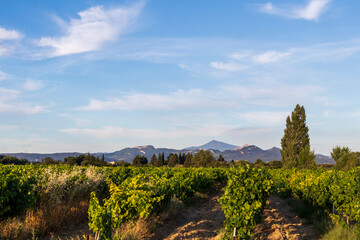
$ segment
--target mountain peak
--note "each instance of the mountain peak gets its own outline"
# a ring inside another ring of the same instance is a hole
[[[240,149],[250,146],[247,144],[242,145],[244,146],[240,146],[232,150],[242,150]]]
[[[146,145],[142,146],[132,147],[135,149],[141,149],[154,148],[152,145]]]
[[[203,145],[199,146],[195,146],[187,148],[185,149],[189,150],[198,149],[208,150],[210,149],[223,151],[227,150],[231,150],[237,148],[237,146],[222,142],[215,140],[213,140]]]

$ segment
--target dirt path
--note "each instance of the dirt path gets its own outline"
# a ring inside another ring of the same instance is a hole
[[[263,215],[264,221],[256,227],[254,239],[284,240],[316,240],[320,238],[318,236],[310,225],[304,225],[305,220],[298,217],[292,210],[286,201],[276,196],[271,196],[265,209]]]
[[[168,240],[183,239],[213,239],[217,235],[217,231],[222,227],[224,219],[224,215],[220,205],[217,200],[222,196],[222,192],[218,191],[205,199],[201,199],[201,200],[184,211],[180,213],[175,217],[166,221],[155,233],[155,235],[150,239],[164,239]]]

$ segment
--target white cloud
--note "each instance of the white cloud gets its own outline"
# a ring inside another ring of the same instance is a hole
[[[115,98],[105,101],[95,99],[91,99],[90,103],[86,106],[78,108],[78,110],[123,110],[127,111],[140,110],[167,110],[190,109],[196,109],[218,107],[224,107],[229,106],[230,103],[225,100],[221,100],[217,99],[216,93],[207,93],[200,89],[192,89],[187,91],[181,90],[167,94],[155,94],[133,93],[129,93],[121,98]]]
[[[16,44],[16,40],[20,40],[23,36],[21,33],[15,30],[8,30],[4,28],[0,27],[0,56],[3,56],[8,54],[15,48]],[[0,81],[1,79],[1,71],[0,73]]]
[[[267,51],[267,52],[257,55],[256,55],[252,57],[253,61],[254,61],[258,63],[273,63],[284,59],[291,55],[289,54],[291,53],[287,52]]]
[[[210,65],[213,68],[226,71],[239,71],[243,70],[247,68],[247,66],[241,64],[230,62],[231,63],[215,62],[211,62]]]
[[[0,41],[3,40],[17,40],[22,38],[22,34],[19,32],[15,30],[7,30],[4,28],[0,27]]]
[[[43,82],[38,80],[28,80],[24,83],[23,87],[25,90],[30,91],[36,91],[41,89],[42,87],[43,89]]]
[[[130,7],[122,7],[110,9],[107,9],[102,6],[96,6],[80,12],[77,14],[81,17],[78,19],[71,19],[65,35],[61,37],[45,37],[41,38],[38,44],[44,47],[50,47],[54,49],[50,54],[50,56],[59,56],[94,51],[101,49],[106,42],[115,41],[119,35],[126,33],[132,25],[135,19],[143,7],[145,2],[142,1]]]
[[[231,58],[237,60],[242,60],[246,58],[250,55],[250,52],[248,51],[244,51],[246,52],[240,52],[242,53],[236,52],[234,52],[228,55]]]
[[[19,98],[20,92],[16,90],[8,89],[4,88],[0,88],[0,113],[10,114],[14,114],[27,115],[43,112],[47,111],[46,110],[43,106],[30,104],[31,103],[26,103],[19,101]]]
[[[306,6],[300,6],[280,7],[276,6],[269,2],[260,6],[259,10],[262,12],[274,15],[282,16],[284,17],[296,19],[314,20],[318,20],[319,17],[325,12],[328,5],[331,1],[332,0],[310,0],[307,4]]]

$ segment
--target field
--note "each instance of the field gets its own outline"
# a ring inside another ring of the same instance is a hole
[[[85,223],[90,227],[92,237],[96,236],[100,239],[130,239],[130,231],[144,231],[143,239],[150,239],[161,231],[165,231],[163,217],[175,211],[175,215],[193,208],[187,217],[192,221],[192,230],[201,229],[199,216],[212,218],[216,215],[206,216],[207,208],[215,208],[219,201],[225,219],[224,223],[215,224],[213,228],[218,238],[233,239],[234,232],[239,239],[250,239],[255,236],[264,236],[266,221],[262,218],[273,211],[268,207],[283,201],[275,195],[285,198],[291,197],[314,208],[338,225],[357,227],[360,220],[360,167],[347,172],[318,170],[292,170],[257,168],[246,166],[234,168],[179,168],[129,167],[86,167],[59,165],[55,166],[37,165],[16,166],[12,165],[0,165],[0,239],[51,239],[51,237]],[[82,239],[83,235],[71,236],[75,239]],[[184,226],[180,231],[185,234]],[[270,202],[266,206],[271,194]],[[207,233],[211,237],[213,233]]]

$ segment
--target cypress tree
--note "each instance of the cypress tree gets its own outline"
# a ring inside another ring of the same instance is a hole
[[[157,165],[157,158],[155,154],[153,154],[151,160],[150,161],[150,165],[155,166]]]
[[[308,128],[306,122],[306,116],[304,107],[297,104],[294,110],[291,114],[291,116],[288,116],[286,120],[286,127],[284,130],[284,135],[281,141],[282,150],[281,151],[281,160],[285,168],[309,166],[313,165],[314,160],[310,151],[310,140],[308,132]],[[309,159],[304,159],[304,156],[309,156]],[[308,161],[310,163],[304,163],[304,161]],[[310,153],[305,153],[306,150]],[[300,159],[301,163],[298,162]],[[301,157],[299,157],[301,152]]]

